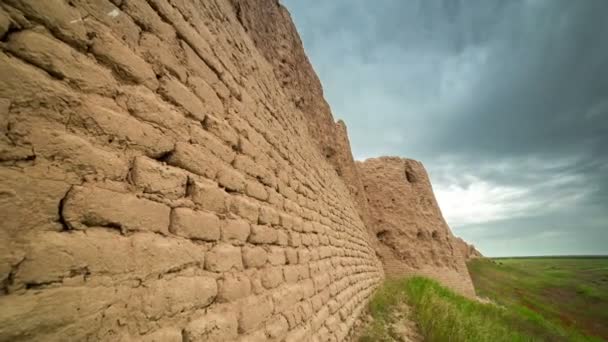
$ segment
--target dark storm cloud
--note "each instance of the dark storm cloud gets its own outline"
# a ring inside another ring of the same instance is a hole
[[[608,22],[608,1],[602,0],[489,0],[301,1],[282,1],[291,12],[308,54],[323,83],[325,94],[336,117],[344,119],[347,123],[355,157],[359,159],[386,154],[412,157],[423,161],[430,173],[444,213],[456,232],[479,245],[488,254],[538,254],[533,249],[543,238],[553,244],[543,250],[547,253],[608,253]]]

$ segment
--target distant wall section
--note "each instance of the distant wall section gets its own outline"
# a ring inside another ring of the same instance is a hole
[[[395,157],[379,157],[357,163],[367,197],[373,232],[380,243],[376,245],[388,277],[417,274],[432,277],[460,293],[470,296],[474,296],[474,289],[466,267],[465,260],[457,241],[444,220],[436,200],[427,174],[422,164],[417,161]]]

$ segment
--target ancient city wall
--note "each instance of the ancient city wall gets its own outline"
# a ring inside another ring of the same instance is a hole
[[[426,171],[417,161],[383,157],[355,163],[344,122],[335,123],[318,79],[307,58],[288,12],[275,0],[5,0],[0,3],[0,151],[0,341],[343,341],[383,276],[426,274],[466,295],[475,294],[463,260],[475,253],[453,237],[439,210]]]
[[[422,275],[431,277],[464,295],[474,296],[475,292],[465,263],[466,258],[459,244],[459,239],[453,236],[443,217],[436,200],[427,174],[421,163],[413,160],[394,157],[382,157],[369,159],[357,163],[368,200],[368,206],[372,223],[373,233],[380,242],[376,246],[388,277],[414,275]]]
[[[352,194],[338,173],[333,150],[327,150],[334,133],[329,131],[314,137],[311,127],[335,127],[321,93],[308,92],[307,77],[313,75],[286,10],[274,1],[96,0],[7,0],[0,3],[0,180],[0,274],[3,283],[0,298],[0,341],[222,341],[287,341],[342,340],[384,274]],[[283,32],[271,40],[263,32]]]

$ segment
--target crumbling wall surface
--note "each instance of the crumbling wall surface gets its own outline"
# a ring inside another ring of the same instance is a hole
[[[308,131],[311,119],[284,81],[244,19],[265,9],[287,13],[276,1],[255,1],[259,7],[240,6],[227,0],[192,1],[178,0],[6,0],[0,3],[0,198],[0,278],[0,341],[223,341],[291,341],[342,340],[384,274],[348,188]],[[279,25],[290,39],[279,37],[272,44],[291,44],[297,36],[288,16],[253,19],[259,25]],[[293,60],[291,45],[281,50],[286,59]],[[305,82],[300,89],[304,98],[309,96]],[[309,63],[295,69],[310,69]]]
[[[430,181],[422,163],[413,160],[394,157],[379,157],[357,163],[369,201],[368,205],[373,223],[374,233],[380,242],[378,252],[383,262],[387,276],[398,276],[418,274],[434,278],[457,291],[468,296],[474,296],[473,286],[465,264],[465,259],[456,241],[442,215],[434,195]]]
[[[457,237],[456,238],[456,242],[458,247],[465,259],[466,260],[483,257],[483,255],[476,249],[474,245],[468,243],[461,238]]]
[[[307,57],[298,34],[287,10],[275,1],[259,0],[231,0],[236,8],[237,16],[259,51],[263,54],[272,66],[276,77],[280,82],[285,93],[305,116],[308,129],[311,136],[325,157],[333,166],[348,187],[357,204],[358,210],[367,226],[371,221],[367,219],[368,210],[366,206],[367,200],[352,154],[345,123],[340,120],[336,123],[331,113],[330,107],[324,99],[322,86]]]

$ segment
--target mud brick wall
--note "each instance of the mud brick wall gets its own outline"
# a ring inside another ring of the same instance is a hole
[[[415,275],[421,275],[433,278],[463,295],[473,297],[475,293],[465,262],[467,258],[461,247],[462,240],[454,236],[445,221],[435,198],[429,178],[422,164],[414,160],[395,157],[379,157],[357,163],[367,197],[374,234],[379,242],[375,246],[382,260],[387,277],[395,277]]]
[[[0,3],[0,262],[0,341],[342,341],[384,274],[352,194],[318,139],[311,135],[311,126],[324,127],[328,118],[315,118],[305,82],[294,88],[265,45],[256,40],[265,27],[253,29],[246,22],[257,13],[236,1],[136,0],[5,0]],[[267,0],[253,7],[279,13],[282,26],[293,27],[286,11],[274,1]],[[314,75],[311,66],[288,54],[290,68]],[[272,44],[292,43],[297,34],[294,30]],[[270,26],[278,23],[261,17],[256,22]],[[297,97],[295,89],[301,89],[304,100]],[[304,55],[300,45],[293,55]]]

